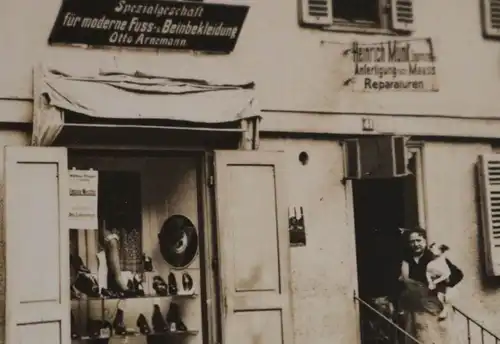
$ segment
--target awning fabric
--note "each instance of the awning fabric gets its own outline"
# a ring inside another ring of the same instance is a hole
[[[138,72],[131,74],[114,72],[110,73],[103,73],[93,76],[74,76],[53,70],[43,72],[42,79],[38,81],[41,102],[35,102],[34,121],[32,144],[42,146],[51,145],[61,130],[73,114],[88,116],[89,120],[132,120],[139,123],[143,120],[167,120],[171,123],[176,122],[211,125],[236,122],[260,116],[254,97],[254,82],[249,82],[238,84],[220,84],[204,80],[188,78],[183,79],[149,75]]]

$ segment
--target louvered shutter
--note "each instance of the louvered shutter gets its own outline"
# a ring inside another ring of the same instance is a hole
[[[414,0],[391,0],[391,17],[392,29],[398,31],[406,32],[410,32],[414,30]]]
[[[483,0],[483,27],[484,35],[488,37],[499,38],[500,36],[500,0]]]
[[[486,273],[490,276],[500,276],[500,154],[479,155],[478,168],[478,176],[481,207],[483,238],[484,242],[485,266]]]
[[[333,24],[333,0],[300,0],[301,4],[300,18],[301,24],[308,25],[322,26],[329,25]]]

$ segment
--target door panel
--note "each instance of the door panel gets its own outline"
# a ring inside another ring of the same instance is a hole
[[[5,153],[5,187],[6,285],[6,342],[15,344],[20,343],[62,343],[70,340],[69,307],[69,231],[66,225],[67,169],[66,149],[60,148],[20,147],[7,147]]]
[[[289,240],[288,236],[287,209],[281,154],[276,152],[264,152],[218,151],[215,155],[217,213],[221,262],[221,275],[223,290],[223,308],[224,314],[223,327],[225,344],[247,343],[272,344],[282,343],[291,344],[293,339],[290,292]]]

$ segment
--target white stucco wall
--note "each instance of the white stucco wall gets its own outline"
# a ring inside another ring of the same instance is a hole
[[[48,47],[47,40],[59,8],[60,0],[47,0],[42,6],[33,1],[5,0],[2,5],[0,28],[0,44],[4,63],[0,67],[2,78],[0,97],[31,97],[32,67],[43,59],[59,66],[72,66],[80,71],[113,68],[137,69],[164,74],[231,76],[243,75],[258,82],[259,101],[263,108],[285,110],[403,114],[425,114],[471,116],[498,116],[500,104],[494,101],[500,89],[500,42],[488,41],[482,38],[481,30],[479,1],[451,0],[436,1],[428,0],[415,1],[416,32],[409,38],[432,37],[437,58],[440,91],[435,93],[418,92],[356,93],[341,87],[344,64],[340,56],[346,46],[337,44],[320,44],[322,40],[348,43],[355,39],[361,42],[379,42],[398,37],[367,35],[361,36],[305,29],[297,25],[297,1],[280,0],[272,1],[250,1],[251,8],[235,51],[227,56],[200,56],[187,53],[124,50],[88,50],[66,47]]]
[[[456,299],[456,305],[470,316],[485,324],[487,328],[500,335],[500,325],[498,321],[498,310],[500,306],[500,280],[485,276],[483,264],[483,245],[481,232],[479,207],[477,201],[477,180],[475,163],[479,154],[491,153],[491,146],[484,144],[456,143],[426,143],[424,153],[424,165],[427,223],[430,239],[439,242],[446,242],[451,248],[449,255],[463,269],[465,276],[463,281],[458,288],[460,297]]]
[[[307,240],[306,247],[291,247],[292,290],[296,344],[357,343],[357,321],[355,304],[353,300],[354,291],[357,287],[355,242],[353,221],[348,206],[350,199],[341,180],[343,176],[343,159],[341,147],[338,142],[322,140],[266,140],[262,142],[262,150],[284,150],[287,167],[286,179],[288,196],[290,204],[304,207],[304,211]],[[309,154],[309,161],[304,167],[297,157],[303,150]]]

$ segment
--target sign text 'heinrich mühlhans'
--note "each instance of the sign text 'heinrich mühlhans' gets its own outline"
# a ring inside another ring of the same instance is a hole
[[[150,0],[64,0],[49,39],[49,44],[62,44],[96,46],[112,46],[203,51],[221,53],[228,53],[233,50],[250,7],[239,5],[213,4],[203,2]]]
[[[429,92],[438,91],[435,61],[432,42],[423,39],[414,41],[391,41],[367,44],[353,43],[347,54],[343,54],[350,60],[352,68],[348,79],[343,82],[345,86],[352,86],[355,91],[373,92],[388,91],[420,91]]]

